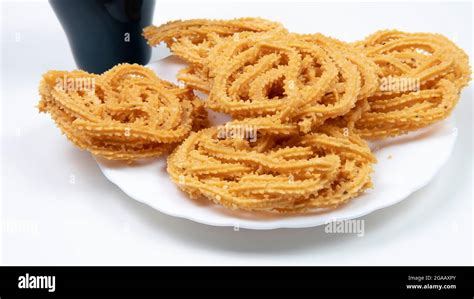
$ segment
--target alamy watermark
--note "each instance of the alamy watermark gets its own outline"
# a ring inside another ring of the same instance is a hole
[[[418,92],[420,89],[420,78],[402,77],[397,77],[389,76],[381,79],[380,90],[383,92]]]
[[[339,220],[327,222],[325,228],[325,232],[329,234],[355,234],[359,237],[363,237],[365,234],[365,220],[361,219],[354,219],[350,220]]]
[[[55,276],[41,275],[39,276],[35,275],[31,275],[28,273],[25,274],[18,277],[18,288],[21,289],[47,289],[49,293],[50,292],[55,292],[56,289],[55,284]]]
[[[226,124],[226,125],[218,127],[218,131],[217,136],[220,139],[245,139],[251,142],[257,142],[257,127],[250,125],[238,125]]]
[[[62,76],[64,77],[60,77],[56,78],[56,88],[65,91],[82,91],[89,92],[91,93],[95,91],[95,78],[87,77],[69,77],[66,75]]]
[[[10,234],[24,234],[36,236],[39,235],[40,230],[39,227],[38,223],[28,220],[7,219],[3,219],[0,223],[1,232],[3,233]]]

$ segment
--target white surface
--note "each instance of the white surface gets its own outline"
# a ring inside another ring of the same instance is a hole
[[[330,222],[351,219],[364,216],[376,210],[396,204],[427,184],[434,177],[449,158],[456,140],[457,131],[449,120],[403,136],[371,143],[371,147],[378,161],[374,168],[373,178],[374,188],[343,206],[331,211],[291,215],[278,215],[266,213],[248,213],[240,211],[232,211],[208,201],[192,200],[172,182],[166,170],[166,157],[141,161],[130,165],[125,162],[109,161],[102,159],[96,159],[104,175],[131,197],[150,206],[168,215],[184,218],[200,223],[216,226],[227,226],[259,230],[283,228],[303,228],[324,225]],[[175,57],[170,57],[148,64],[161,78],[177,83],[176,75],[186,64]],[[210,116],[213,125],[217,125],[223,123],[218,118]]]
[[[77,150],[64,138],[47,115],[39,115],[34,107],[38,101],[37,86],[41,74],[50,69],[74,69],[74,64],[65,37],[47,2],[35,3],[13,1],[2,5],[2,88],[1,144],[2,148],[2,255],[4,264],[38,264],[161,265],[177,264],[352,265],[457,265],[472,264],[472,87],[465,89],[453,117],[459,133],[453,155],[431,183],[399,204],[360,218],[366,221],[364,238],[349,234],[325,234],[324,227],[262,231],[212,227],[165,215],[131,199],[103,176],[94,160],[88,153]],[[198,5],[189,4],[156,4],[155,24],[177,18],[205,17],[220,18],[254,15],[280,20],[291,30],[302,32],[318,31],[349,40],[358,39],[377,29],[396,27],[403,30],[440,32],[456,40],[468,53],[472,53],[472,4],[428,3],[414,4],[410,3],[392,4],[362,3],[347,4],[335,3],[312,4],[280,3],[275,5],[247,3]]]

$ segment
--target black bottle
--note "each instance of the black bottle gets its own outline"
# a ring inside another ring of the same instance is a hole
[[[151,54],[151,50],[142,35],[142,29],[152,23],[155,0],[49,0],[49,1],[67,36],[76,64],[79,68],[92,73],[101,73],[122,62],[145,64],[149,62]]]

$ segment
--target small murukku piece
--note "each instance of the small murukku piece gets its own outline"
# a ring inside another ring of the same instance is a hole
[[[239,18],[228,20],[214,20],[202,19],[180,20],[172,21],[159,26],[149,26],[144,29],[143,34],[150,46],[155,46],[163,42],[169,47],[174,54],[192,64],[198,65],[202,66],[203,62],[207,57],[209,51],[221,38],[232,37],[235,33],[250,32],[285,31],[287,30],[279,23],[259,18]]]
[[[208,64],[213,63],[209,58],[209,54],[213,48],[223,40],[228,39],[238,39],[241,34],[260,32],[286,32],[286,29],[279,23],[259,18],[239,18],[228,20],[205,20],[201,19],[183,20],[172,21],[159,26],[149,26],[145,28],[143,34],[150,46],[156,46],[163,41],[169,47],[173,54],[188,62],[190,66],[178,72],[177,79],[193,89],[202,91],[206,93],[210,91],[211,80],[208,73],[209,69]]]
[[[358,100],[353,108],[349,112],[342,116],[329,120],[329,123],[342,127],[353,129],[356,121],[360,118],[362,114],[370,109],[367,98],[371,96],[377,91],[380,84],[379,79],[380,69],[374,62],[352,46],[351,44],[318,33],[314,34],[299,35],[300,39],[313,43],[315,43],[324,48],[329,52],[341,52],[344,57],[357,67],[361,81],[361,87],[358,93]]]
[[[407,33],[394,30],[376,32],[362,41],[357,42],[353,45],[379,66],[380,70],[380,85],[377,91],[367,99],[371,110],[363,112],[355,127],[356,131],[364,138],[374,139],[400,135],[426,126],[448,117],[459,99],[461,89],[470,81],[471,71],[467,54],[447,38],[439,34],[423,33]]]
[[[211,86],[208,99],[204,102],[207,108],[232,115],[235,119],[252,118],[266,118],[279,123],[296,123],[302,132],[309,132],[312,128],[321,124],[326,120],[344,115],[356,106],[362,83],[358,67],[346,58],[343,51],[327,47],[323,47],[317,43],[303,40],[299,35],[267,32],[244,35],[237,40],[223,40],[212,50],[209,59],[215,66],[210,65]]]
[[[440,34],[428,33],[409,33],[396,30],[379,31],[371,35],[364,40],[354,43],[355,47],[363,51],[365,55],[371,59],[381,67],[384,75],[386,76],[390,75],[394,76],[399,75],[408,76],[419,79],[421,86],[429,85],[442,79],[447,79],[452,81],[459,88],[466,86],[471,78],[471,72],[468,55],[454,43],[444,36]]]
[[[346,202],[371,186],[370,176],[375,159],[366,143],[356,135],[351,133],[345,134],[341,128],[330,126],[323,126],[311,134],[288,136],[264,136],[253,141],[240,135],[230,137],[220,134],[224,127],[214,127],[191,134],[168,158],[168,172],[172,180],[183,190],[193,198],[205,198],[229,208],[255,211],[298,212],[323,208],[333,208]]]
[[[208,95],[212,87],[212,79],[210,78],[208,68],[203,67],[195,65],[191,65],[187,67],[180,70],[176,76],[178,80],[183,83],[191,89],[200,91]]]
[[[157,77],[153,71],[140,65],[121,64],[100,75],[89,74],[83,71],[49,71],[44,75],[39,88],[41,99],[39,106],[39,111],[49,113],[60,129],[75,145],[92,153],[112,160],[132,160],[157,156],[169,151],[178,143],[186,138],[192,130],[198,130],[207,126],[207,113],[202,104],[189,89],[178,87]]]
[[[428,89],[424,89],[417,92],[406,93],[398,96],[388,96],[390,97],[378,96],[369,99],[370,107],[370,111],[363,113],[361,118],[356,123],[355,130],[361,137],[369,139],[376,139],[399,135],[422,128],[448,117],[459,100],[459,90],[454,83],[447,79],[443,79]]]

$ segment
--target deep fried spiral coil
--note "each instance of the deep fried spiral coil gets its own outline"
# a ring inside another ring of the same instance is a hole
[[[363,113],[355,126],[358,133],[365,138],[380,138],[399,135],[421,128],[448,117],[459,99],[461,89],[470,81],[471,71],[467,54],[445,37],[439,34],[423,33],[408,33],[392,30],[394,31],[379,31],[354,45],[378,65],[381,71],[380,75],[381,85],[375,94],[367,99],[371,110]]]
[[[212,20],[202,19],[180,20],[172,21],[159,26],[149,26],[144,29],[143,34],[150,46],[155,46],[164,41],[174,54],[192,64],[203,66],[203,60],[207,58],[207,55],[210,50],[221,38],[231,37],[234,33],[249,32],[286,31],[283,26],[279,23],[259,18],[238,18],[230,20]]]
[[[361,77],[356,66],[343,56],[343,51],[330,51],[316,44],[299,39],[297,35],[263,33],[245,36],[236,40],[223,41],[212,50],[219,55],[211,54],[210,58],[216,66],[210,66],[212,85],[208,99],[204,104],[209,108],[232,115],[235,119],[252,118],[268,118],[277,123],[297,123],[302,132],[309,132],[311,128],[321,124],[326,120],[346,114],[356,105],[361,88]]]
[[[40,112],[49,112],[58,126],[69,139],[80,148],[85,149],[96,155],[115,160],[132,160],[160,155],[172,148],[174,144],[186,138],[192,130],[196,130],[206,126],[207,119],[206,112],[201,103],[189,89],[181,89],[174,85],[158,78],[152,70],[138,65],[121,64],[99,76],[81,71],[66,72],[62,71],[49,71],[44,75],[39,88],[41,99],[39,106]],[[63,83],[84,82],[88,80],[94,84],[87,89]]]
[[[193,198],[205,198],[233,209],[268,211],[293,212],[313,209],[334,207],[346,202],[371,186],[370,175],[375,159],[366,143],[357,136],[350,133],[344,135],[343,129],[323,125],[318,131],[308,135],[287,137],[264,136],[253,142],[240,136],[232,138],[223,138],[219,133],[220,128],[214,127],[191,134],[168,158],[168,172],[175,183]]]

